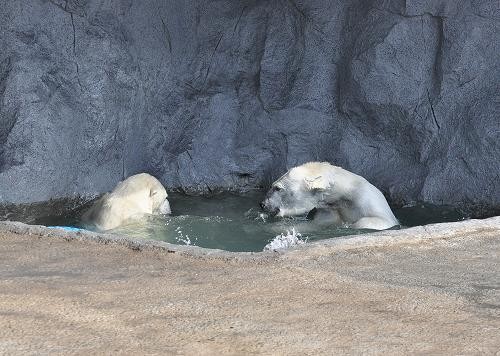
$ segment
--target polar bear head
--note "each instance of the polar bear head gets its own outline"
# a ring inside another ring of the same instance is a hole
[[[264,200],[261,204],[262,208],[271,214],[279,216],[289,216],[305,214],[315,208],[321,207],[324,203],[324,196],[326,191],[331,189],[333,185],[333,175],[332,170],[333,166],[325,162],[310,162],[291,169],[281,177],[273,183]]]
[[[140,217],[146,214],[170,214],[171,211],[167,193],[162,184],[154,177],[145,173],[141,173],[132,176],[119,183],[113,191],[104,195],[94,203],[90,209],[83,214],[82,219],[83,222],[100,230],[109,230],[117,227],[125,223],[130,219]]]
[[[162,187],[158,189],[151,189],[150,191],[150,195],[152,202],[153,209],[153,213],[166,214],[171,214],[171,210],[169,202],[167,199],[168,196],[165,189]]]
[[[144,203],[151,207],[151,211],[147,211],[148,213],[157,214],[170,214],[171,212],[169,201],[167,199],[168,195],[163,185],[154,177],[146,173],[141,173],[130,177],[120,183],[114,191],[114,193],[123,197],[124,198],[132,198],[138,204]]]

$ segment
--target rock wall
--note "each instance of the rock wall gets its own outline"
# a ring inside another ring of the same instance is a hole
[[[244,189],[266,185],[287,168],[311,160],[326,160],[362,175],[381,188],[393,202],[427,201],[436,203],[500,205],[500,6],[498,0],[386,0],[242,0],[238,1],[156,0],[1,0],[0,19],[0,202],[22,203],[47,200],[51,198],[95,194],[111,189],[121,178],[144,170],[157,176],[167,187],[187,190]]]

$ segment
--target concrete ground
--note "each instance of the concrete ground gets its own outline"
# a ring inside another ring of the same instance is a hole
[[[213,354],[427,354],[500,354],[500,217],[486,220],[430,226],[312,244],[283,253],[239,254],[177,247],[159,243],[144,243],[92,234],[69,233],[9,223],[0,223],[0,354],[188,354],[192,355]]]

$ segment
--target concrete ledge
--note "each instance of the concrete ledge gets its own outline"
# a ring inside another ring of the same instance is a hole
[[[384,246],[400,244],[411,244],[423,242],[427,240],[433,240],[446,239],[465,236],[479,232],[485,233],[489,232],[496,233],[500,232],[500,216],[490,218],[466,220],[459,222],[432,224],[397,230],[388,230],[377,232],[316,241],[305,245],[299,246],[294,250],[303,249],[316,249],[320,247],[325,247],[331,250],[345,250],[355,248],[364,248]]]
[[[441,224],[324,240],[277,252],[237,253],[87,232],[71,232],[12,222],[0,222],[0,348],[4,354],[204,354],[209,355],[284,354],[288,355],[347,354],[496,354],[500,348],[500,217]]]

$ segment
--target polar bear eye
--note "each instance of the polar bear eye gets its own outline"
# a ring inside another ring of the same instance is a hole
[[[282,188],[278,186],[274,186],[273,189],[275,191],[281,191],[282,189]]]

